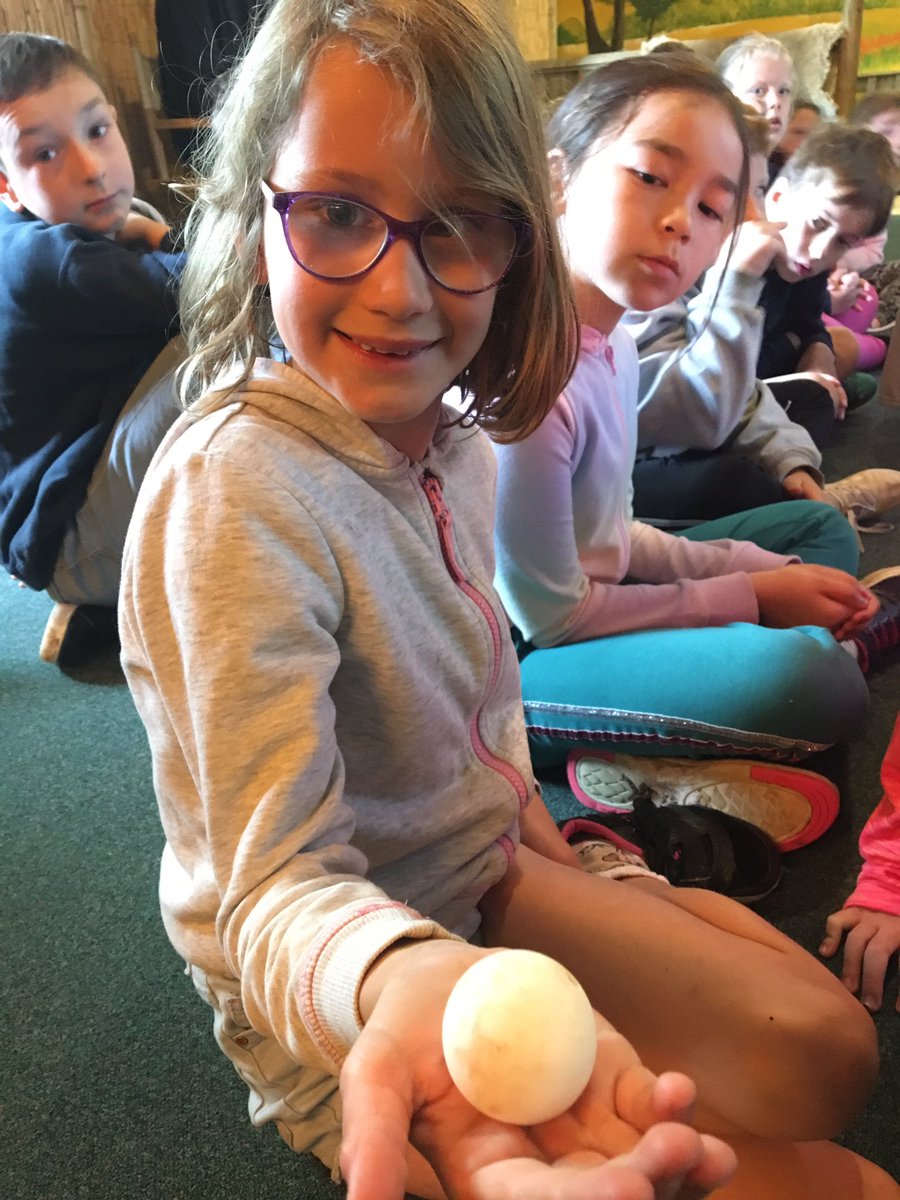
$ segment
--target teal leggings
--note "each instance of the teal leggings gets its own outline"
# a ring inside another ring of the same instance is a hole
[[[639,631],[546,649],[523,648],[521,670],[526,720],[535,766],[559,765],[573,748],[592,748],[637,754],[691,757],[742,756],[794,760],[851,737],[864,720],[868,703],[868,688],[854,658],[823,628],[812,626],[775,630],[746,622],[717,627]],[[824,504],[791,500],[693,526],[681,535],[700,542],[725,537],[751,541],[768,550],[798,556],[805,562],[834,566],[856,575],[859,557],[855,535],[843,515]]]

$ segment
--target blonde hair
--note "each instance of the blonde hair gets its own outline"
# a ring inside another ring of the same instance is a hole
[[[783,43],[774,38],[755,32],[753,32],[734,41],[722,51],[715,61],[714,68],[726,81],[730,81],[739,70],[748,62],[756,58],[763,57],[775,58],[784,63],[793,75],[793,61],[790,53]]]
[[[201,412],[223,403],[221,394],[207,395],[217,379],[229,371],[229,386],[247,380],[255,357],[265,353],[275,332],[265,289],[257,280],[264,211],[259,181],[268,175],[281,144],[297,114],[312,68],[322,51],[337,39],[351,39],[361,57],[387,67],[412,97],[413,108],[442,162],[470,188],[498,200],[527,223],[526,247],[499,288],[487,338],[457,382],[469,404],[469,416],[501,441],[526,437],[548,413],[572,371],[577,351],[577,319],[565,262],[557,238],[540,119],[528,71],[492,0],[276,0],[235,68],[217,104],[201,169],[202,182],[187,230],[188,261],[181,289],[182,324],[190,353],[181,378],[182,400],[191,411]]]

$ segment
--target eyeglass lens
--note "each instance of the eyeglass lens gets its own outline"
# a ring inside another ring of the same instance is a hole
[[[360,204],[337,197],[300,197],[290,206],[287,227],[293,252],[301,264],[317,275],[334,279],[346,278],[363,272],[378,258],[389,236],[388,225],[378,213]],[[463,212],[454,214],[451,220],[435,219],[421,230],[419,239],[420,251],[428,270],[439,283],[452,290],[473,292],[487,289],[500,280],[510,264],[516,245],[517,236],[515,224],[503,217]]]

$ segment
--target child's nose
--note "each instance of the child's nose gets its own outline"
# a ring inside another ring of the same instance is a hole
[[[683,200],[674,198],[664,218],[664,227],[667,232],[672,233],[682,241],[687,240],[691,231],[691,221],[689,205]]]
[[[77,148],[79,171],[85,179],[92,180],[102,177],[103,169],[101,156],[88,145],[82,145]]]
[[[397,319],[428,310],[433,306],[433,289],[439,286],[431,280],[420,261],[415,247],[409,239],[400,237],[391,245],[382,258],[360,283],[367,286],[368,301],[374,307]]]

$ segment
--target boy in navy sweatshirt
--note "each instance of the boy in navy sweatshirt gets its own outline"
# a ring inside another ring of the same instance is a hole
[[[887,139],[874,131],[828,123],[813,132],[783,167],[765,195],[765,215],[770,222],[785,222],[781,235],[785,251],[766,275],[759,302],[765,313],[757,376],[768,381],[801,371],[826,387],[832,397],[835,415],[842,419],[848,401],[839,381],[845,374],[836,361],[832,338],[821,317],[829,308],[827,285],[828,274],[847,251],[885,228],[900,178]]]
[[[0,352],[0,561],[11,574],[32,589],[46,589],[56,603],[41,646],[41,657],[64,664],[82,654],[93,638],[112,639],[124,539],[137,491],[155,448],[178,413],[173,374],[184,353],[178,329],[176,284],[182,265],[165,223],[133,210],[134,177],[130,157],[94,69],[74,48],[54,38],[24,33],[0,35]]]

